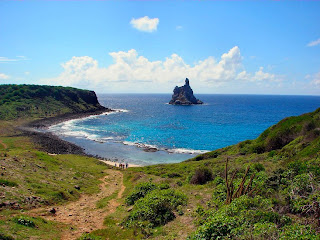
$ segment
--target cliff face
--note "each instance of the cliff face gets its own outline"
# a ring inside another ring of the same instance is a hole
[[[67,87],[42,86],[40,85],[0,85],[0,119],[6,120],[29,117],[34,118],[52,117],[64,114],[75,113],[82,113],[106,110],[106,108],[100,105],[95,92],[91,91]]]
[[[199,104],[203,104],[203,102],[198,99],[197,100],[193,94],[193,91],[190,86],[189,84],[189,80],[190,79],[186,78],[185,83],[185,85],[180,87],[176,86],[173,92],[172,99],[169,103],[169,104],[176,105],[188,105]]]

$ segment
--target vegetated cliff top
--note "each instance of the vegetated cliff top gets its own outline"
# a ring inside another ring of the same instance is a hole
[[[87,90],[78,89],[69,87],[38,85],[0,85],[0,119],[4,120],[8,120],[26,117],[35,118],[49,117],[61,115],[68,113],[75,113],[92,112],[107,109],[100,105],[97,99],[95,92]]]

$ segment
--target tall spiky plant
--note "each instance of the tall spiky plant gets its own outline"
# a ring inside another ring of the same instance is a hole
[[[253,173],[251,176],[248,184],[245,188],[246,177],[247,178],[249,170],[250,170],[250,166],[247,167],[245,174],[243,177],[241,182],[238,187],[236,191],[234,193],[234,186],[233,182],[238,170],[235,171],[232,176],[230,180],[230,182],[228,178],[228,170],[229,172],[228,165],[229,160],[228,157],[226,161],[225,174],[225,179],[227,191],[226,204],[230,204],[234,199],[246,194],[251,195],[255,189],[256,188],[251,189],[253,180],[255,176]]]

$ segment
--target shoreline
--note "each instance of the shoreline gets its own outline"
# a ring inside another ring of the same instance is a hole
[[[77,113],[69,113],[52,117],[41,119],[35,120],[28,123],[22,126],[22,127],[31,128],[41,129],[42,128],[47,128],[53,125],[59,124],[59,123],[71,120],[80,119],[92,116],[95,116],[110,112],[114,112],[115,110],[107,108],[103,108],[98,110],[85,112]]]
[[[46,152],[50,155],[69,154],[73,154],[86,156],[95,158],[100,161],[114,168],[116,163],[118,167],[121,162],[114,162],[109,159],[101,157],[97,155],[87,154],[82,147],[68,141],[64,140],[60,138],[56,135],[50,132],[42,132],[38,130],[50,128],[50,126],[58,124],[66,121],[85,118],[87,117],[100,115],[116,111],[108,108],[106,108],[92,111],[77,113],[70,113],[58,116],[35,120],[22,125],[17,128],[24,133],[23,135],[30,137],[40,150]],[[142,167],[136,164],[128,163],[128,167]]]

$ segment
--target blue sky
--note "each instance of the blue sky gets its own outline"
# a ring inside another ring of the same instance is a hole
[[[174,86],[183,84],[184,78],[189,77],[191,85],[196,93],[298,94],[320,95],[320,2],[316,1],[158,1],[12,1],[0,0],[0,84],[11,83],[18,84],[22,83],[63,85],[91,89],[101,93],[134,92],[171,93]]]

